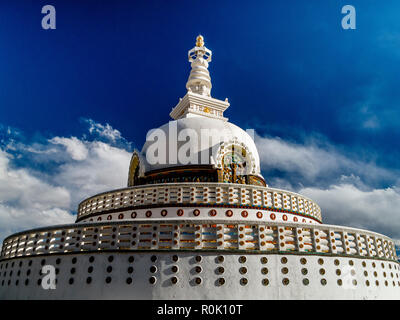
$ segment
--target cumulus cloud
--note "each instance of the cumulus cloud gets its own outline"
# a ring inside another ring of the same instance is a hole
[[[343,152],[325,140],[312,140],[301,143],[292,142],[273,137],[264,137],[256,136],[256,142],[260,155],[264,175],[270,186],[292,190],[304,195],[316,201],[322,209],[324,223],[341,225],[367,229],[390,236],[396,239],[400,239],[400,210],[399,212],[400,202],[399,172],[382,168],[369,159],[364,160]]]
[[[364,191],[351,184],[333,185],[326,189],[312,188],[312,187],[299,190],[300,193],[316,201],[323,209],[323,213],[324,223],[342,225],[366,229],[377,232],[397,238],[400,238],[400,212],[398,209],[400,206],[400,189],[396,187],[381,189],[373,189],[368,191]]]
[[[86,148],[84,143],[75,137],[67,138],[59,137],[55,137],[49,140],[50,143],[63,145],[66,147],[66,151],[71,155],[72,159],[79,161],[84,160],[87,158],[88,152],[87,148]]]
[[[98,124],[91,120],[89,128],[89,135],[85,135],[81,138],[73,137],[54,137],[29,143],[24,142],[22,138],[16,137],[9,128],[2,133],[10,138],[5,137],[0,145],[0,241],[9,234],[31,228],[55,224],[74,223],[78,203],[87,197],[97,193],[125,186],[127,181],[127,175],[131,153],[129,149],[130,145],[123,139],[118,130],[114,130],[111,126]],[[98,136],[102,134],[102,127],[109,142],[98,141]],[[111,139],[110,132],[116,140]],[[123,144],[125,147],[114,146]],[[97,128],[95,133],[93,127]]]
[[[274,182],[279,181],[274,179],[284,180],[288,183],[292,184],[293,188],[297,188],[309,185],[325,187],[330,185],[334,182],[339,183],[343,176],[357,176],[367,185],[377,185],[381,183],[395,183],[398,175],[393,175],[393,172],[378,166],[370,159],[366,161],[358,159],[357,155],[353,157],[347,155],[342,151],[325,140],[321,139],[313,139],[300,143],[290,142],[277,137],[261,137],[257,135],[255,140],[260,156],[261,166],[267,178],[270,174]]]
[[[73,222],[73,215],[68,211],[71,201],[69,192],[65,187],[51,185],[31,175],[27,169],[14,169],[9,165],[13,158],[10,154],[0,150],[0,239],[4,238],[10,231],[15,231],[26,228],[45,225],[51,221],[56,224]]]
[[[51,179],[55,185],[57,183],[73,191],[72,197],[75,204],[80,200],[96,193],[103,192],[112,189],[124,187],[127,182],[127,177],[131,153],[124,149],[117,148],[103,142],[95,141],[90,142],[86,141],[85,145],[88,151],[88,156],[84,161],[76,162],[66,162],[58,166],[57,172]]]
[[[88,124],[89,126],[88,130],[91,135],[94,136],[100,140],[112,143],[114,145],[122,145],[120,144],[129,145],[130,147],[130,143],[123,137],[122,136],[120,131],[114,128],[108,124],[108,123],[104,125],[100,123],[95,122],[94,120],[90,119],[83,118],[82,120],[83,122]]]

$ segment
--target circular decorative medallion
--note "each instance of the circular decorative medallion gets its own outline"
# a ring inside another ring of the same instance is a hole
[[[151,211],[146,211],[146,215],[145,213],[146,217],[151,217],[152,213]]]
[[[228,217],[232,217],[233,215],[233,214],[232,210],[227,210],[226,213],[227,218]]]
[[[246,180],[245,176],[250,173],[252,161],[249,154],[245,148],[238,145],[232,144],[225,147],[223,153],[221,162],[223,171],[223,182],[240,183],[245,184]]]
[[[112,220],[112,216],[110,215],[108,215],[107,218],[107,220]]]
[[[242,217],[247,218],[248,216],[248,212],[246,211],[242,211],[241,213]]]
[[[271,213],[270,216],[271,219],[274,220],[276,219],[276,215],[273,213]]]
[[[214,209],[210,210],[210,214],[209,212],[210,216],[212,216],[213,217],[217,215],[217,211]]]
[[[134,219],[137,217],[137,213],[136,212],[132,212],[131,214],[131,218]]]
[[[167,210],[164,209],[161,211],[161,214],[164,218],[167,214]]]
[[[193,212],[194,216],[199,216],[200,214],[200,210],[199,209],[195,209]]]
[[[287,221],[288,220],[287,215],[283,215],[283,217],[282,217],[284,221]]]
[[[177,215],[180,216],[181,216],[185,213],[184,212],[182,209],[178,209],[177,211]]]
[[[124,217],[124,213],[123,215],[122,213],[118,215],[118,219],[123,219]]]
[[[298,218],[296,217],[294,217],[293,220],[294,222],[298,222]]]
[[[257,212],[256,217],[257,215],[257,218],[261,219],[263,216],[262,212],[258,211],[260,212]]]

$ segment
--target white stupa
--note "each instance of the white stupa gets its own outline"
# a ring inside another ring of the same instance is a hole
[[[314,201],[296,193],[269,187],[261,174],[259,156],[254,142],[248,133],[228,121],[224,114],[230,103],[211,97],[211,78],[207,67],[213,53],[204,46],[203,37],[199,36],[195,47],[188,52],[192,68],[186,85],[187,93],[169,113],[174,120],[150,132],[142,150],[134,152],[129,168],[128,187],[97,194],[79,203],[76,224],[59,225],[19,232],[4,239],[0,261],[0,299],[266,299],[400,299],[399,265],[393,241],[386,236],[365,230],[323,224],[320,208]]]

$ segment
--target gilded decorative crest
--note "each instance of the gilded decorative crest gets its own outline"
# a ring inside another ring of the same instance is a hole
[[[137,152],[135,151],[133,154],[130,162],[128,180],[128,187],[136,185],[137,179],[138,179],[140,162],[139,156]]]

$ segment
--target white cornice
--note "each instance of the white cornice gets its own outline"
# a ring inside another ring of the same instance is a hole
[[[223,113],[230,105],[228,101],[224,101],[206,96],[194,93],[189,91],[179,102],[172,110],[170,114],[171,117],[176,120],[187,116],[191,114],[196,115],[220,119],[226,121],[229,119],[224,117],[223,118]]]

